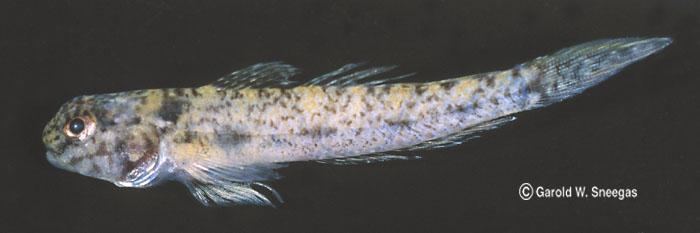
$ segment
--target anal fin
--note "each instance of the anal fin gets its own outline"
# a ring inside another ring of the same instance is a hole
[[[370,164],[390,161],[401,160],[409,160],[420,159],[420,156],[397,155],[383,153],[373,154],[350,157],[323,160],[315,161],[323,164],[340,165],[355,165]]]
[[[449,147],[459,145],[466,141],[479,137],[479,133],[497,128],[502,125],[515,120],[517,118],[514,116],[507,116],[499,118],[477,124],[457,133],[443,137],[424,142],[407,148],[402,149],[399,151],[411,151],[429,149],[433,149]]]

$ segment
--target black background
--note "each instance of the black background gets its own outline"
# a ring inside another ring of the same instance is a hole
[[[494,0],[484,1],[264,1],[21,1],[0,3],[0,43],[1,111],[0,170],[4,176],[0,187],[0,232],[552,232],[620,231],[625,232],[695,232],[700,224],[698,137],[700,50],[700,1],[639,1],[635,0],[547,1]],[[398,64],[401,71],[419,73],[412,81],[424,81],[503,69],[564,47],[591,40],[627,36],[672,36],[676,42],[665,50],[630,67],[613,78],[575,98],[547,108],[518,114],[517,121],[461,146],[422,153],[427,159],[343,167],[300,162],[280,171],[287,178],[269,183],[284,195],[287,203],[279,209],[253,207],[205,208],[195,201],[180,184],[172,183],[148,189],[122,189],[111,184],[53,168],[46,162],[40,132],[61,104],[73,96],[138,89],[201,86],[226,73],[257,62],[284,61],[302,68],[307,78],[351,62],[366,61],[374,65]],[[638,189],[638,199],[598,199],[519,200],[517,189],[523,181],[545,186],[580,185]]]

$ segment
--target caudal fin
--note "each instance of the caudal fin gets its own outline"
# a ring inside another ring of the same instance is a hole
[[[539,100],[535,103],[535,107],[540,107],[552,104],[573,96],[605,80],[618,72],[623,68],[664,48],[673,41],[669,38],[622,38],[618,39],[607,39],[594,41],[563,49],[553,54],[538,58],[521,66],[534,72],[529,85],[532,91],[537,92],[541,95]]]

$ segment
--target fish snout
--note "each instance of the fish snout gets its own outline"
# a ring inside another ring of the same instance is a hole
[[[54,130],[48,125],[47,125],[42,134],[42,140],[45,147],[48,152],[52,152],[50,153],[55,156],[56,155],[61,153],[61,146],[62,136]]]

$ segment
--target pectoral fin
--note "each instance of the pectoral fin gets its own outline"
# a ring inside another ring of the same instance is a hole
[[[266,164],[243,166],[223,166],[204,161],[193,165],[185,169],[187,175],[182,181],[197,200],[206,206],[250,205],[254,205],[275,207],[284,202],[281,197],[272,187],[260,182],[282,178],[274,169],[284,166],[279,164]]]
[[[276,207],[283,202],[280,195],[272,188],[262,183],[256,182],[249,183],[227,182],[203,183],[197,180],[185,183],[187,187],[194,197],[204,205],[209,206],[249,205],[267,206]],[[264,194],[258,189],[263,189],[271,194]]]

